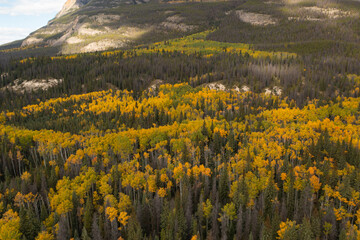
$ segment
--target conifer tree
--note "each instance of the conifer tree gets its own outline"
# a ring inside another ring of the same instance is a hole
[[[90,197],[88,197],[86,202],[84,216],[83,220],[85,231],[86,229],[87,234],[91,233],[92,231],[91,232],[93,221],[92,216],[93,218],[93,207],[92,198]]]

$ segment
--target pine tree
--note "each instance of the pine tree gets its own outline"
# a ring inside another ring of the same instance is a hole
[[[271,225],[269,218],[267,218],[263,224],[261,230],[260,236],[260,240],[271,240],[273,239],[273,235]]]
[[[40,230],[41,225],[39,220],[32,209],[32,207],[31,207],[27,209],[23,208],[21,208],[20,213],[20,230],[27,239],[35,239],[35,238],[38,234],[38,233],[41,229]]]
[[[228,138],[229,146],[233,151],[235,154],[238,150],[238,145],[236,139],[235,141],[235,137],[233,129],[231,127],[230,132]]]
[[[57,238],[58,240],[69,239],[69,231],[66,217],[63,214],[60,218],[59,225],[57,226],[59,226],[57,234]]]
[[[100,229],[98,223],[98,217],[96,213],[94,213],[93,218],[92,226],[91,231],[91,235],[93,240],[102,240]]]
[[[93,225],[93,218],[92,220],[93,214],[93,207],[92,198],[90,197],[89,196],[86,202],[85,211],[83,219],[84,228],[85,228],[87,233],[91,233],[92,223]]]
[[[214,143],[213,141],[214,146],[213,149],[214,147],[214,152],[216,155],[221,153],[222,145],[222,139],[220,134],[218,131],[214,133],[214,141],[213,139]]]
[[[298,238],[298,232],[295,225],[293,226],[288,228],[284,234],[284,239],[289,240],[297,240]]]
[[[300,225],[299,232],[299,238],[305,240],[310,240],[314,239],[314,235],[311,228],[311,224],[309,220],[310,219],[304,218],[302,224]]]
[[[269,215],[270,219],[272,218],[273,206],[273,200],[275,196],[276,192],[276,190],[274,186],[275,184],[273,178],[271,178],[265,190],[265,194],[264,192],[265,197],[264,199],[265,203],[264,216],[266,219]]]
[[[41,204],[40,215],[40,220],[41,222],[45,221],[48,216],[48,212],[44,203]]]
[[[227,164],[225,164],[223,169],[222,170],[220,174],[219,187],[219,194],[220,202],[223,206],[224,205],[228,202],[229,196],[229,179],[227,169]]]
[[[165,202],[164,205],[163,210],[161,214],[161,229],[160,238],[163,239],[174,239],[175,235],[174,230],[175,221],[175,217],[171,210],[168,202]]]
[[[186,220],[184,210],[181,203],[181,199],[179,194],[177,194],[175,198],[175,207],[176,205],[175,213],[175,238],[177,239],[181,239],[185,238],[186,234],[187,227],[186,224]]]
[[[348,240],[346,232],[347,231],[343,228],[344,229],[341,229],[339,236],[339,238],[337,239],[342,240]]]
[[[204,137],[207,138],[208,136],[208,131],[206,127],[206,123],[204,119],[201,132]]]
[[[322,233],[321,230],[321,220],[318,212],[315,207],[315,209],[310,220],[312,233],[313,233],[315,237],[319,237],[320,238]]]
[[[91,240],[91,238],[89,236],[87,231],[85,227],[84,226],[82,232],[81,236],[81,240]]]
[[[138,221],[137,220],[136,216],[132,216],[128,224],[127,235],[127,239],[130,240],[134,240],[143,239],[143,235],[141,227]]]

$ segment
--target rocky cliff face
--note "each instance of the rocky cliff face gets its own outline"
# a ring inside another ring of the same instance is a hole
[[[64,15],[65,15],[70,12],[80,8],[81,7],[87,4],[90,0],[67,0],[67,1],[60,12],[56,15],[56,18],[58,18]]]

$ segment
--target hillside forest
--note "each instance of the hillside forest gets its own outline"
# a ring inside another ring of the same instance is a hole
[[[219,22],[214,20],[212,28],[183,36],[141,44],[130,48],[69,55],[17,52],[9,58],[9,50],[1,50],[0,58],[0,240],[62,240],[66,239],[83,240],[159,239],[210,240],[313,240],[355,240],[360,239],[360,80],[359,23],[350,18],[305,23],[282,22],[276,26],[255,26],[234,20],[234,15],[230,14]],[[20,90],[19,86],[30,79],[61,79],[58,84],[45,89]],[[264,7],[263,1],[246,1],[238,7],[249,11],[268,12],[280,16],[279,7]],[[360,5],[349,1],[335,6],[360,11]],[[210,5],[215,3],[177,3],[189,6]],[[340,35],[339,31],[351,31],[354,35]],[[293,42],[295,35],[302,36],[298,42]]]

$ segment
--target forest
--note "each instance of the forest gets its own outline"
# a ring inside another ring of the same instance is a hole
[[[321,20],[290,20],[287,15],[307,7],[342,7],[343,11],[360,11],[360,4],[352,2],[323,1],[316,6],[311,1],[291,6],[252,0],[221,3],[155,3],[139,5],[139,12],[126,20],[131,21],[150,9],[173,9],[185,12],[190,9],[203,15],[199,17],[209,25],[183,35],[173,32],[166,37],[155,36],[128,48],[68,55],[57,54],[54,48],[0,49],[0,240],[119,240],[123,239],[186,240],[274,240],[356,240],[360,238],[360,23],[349,16],[323,20],[321,15],[314,15]],[[265,26],[255,26],[238,20],[235,13],[220,13],[228,8],[270,15],[279,22]],[[52,79],[60,80],[50,87],[23,89],[19,87],[41,84]],[[213,10],[208,16],[198,8],[203,5]],[[132,6],[112,10],[124,12]],[[153,11],[143,21],[153,16]]]
[[[18,111],[4,113],[1,122],[1,184],[1,239],[219,239],[357,239],[360,214],[360,175],[358,170],[360,166],[360,98],[340,97],[325,106],[315,99],[301,109],[273,95],[257,94],[252,92],[218,91],[200,87],[194,88],[186,83],[161,85],[158,89],[145,91],[138,99],[134,99],[131,91],[111,90],[54,99],[27,106]]]

